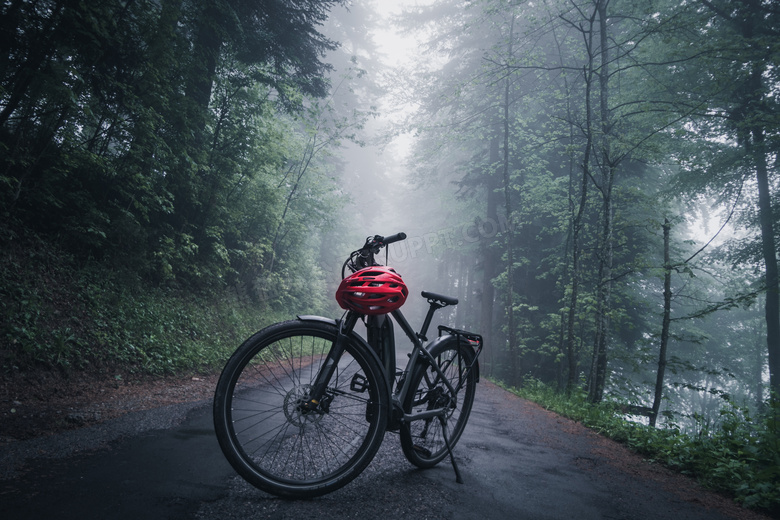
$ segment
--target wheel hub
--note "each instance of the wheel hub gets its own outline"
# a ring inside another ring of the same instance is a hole
[[[287,421],[295,426],[302,427],[319,423],[323,418],[325,414],[318,408],[313,410],[310,404],[311,400],[310,395],[312,386],[309,384],[294,386],[286,395],[284,401],[284,411]]]
[[[446,391],[442,387],[438,387],[431,391],[431,395],[429,395],[430,403],[429,409],[443,408],[447,408],[447,417],[451,416],[457,406],[456,400]]]

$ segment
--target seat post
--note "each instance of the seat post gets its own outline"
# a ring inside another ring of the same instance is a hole
[[[437,310],[445,306],[436,301],[430,300],[429,301],[430,306],[423,324],[418,335],[422,341],[427,341],[426,335],[434,314],[436,310]]]
[[[421,330],[417,335],[422,340],[427,341],[426,333],[431,322],[434,312],[439,309],[451,305],[457,305],[458,299],[430,292],[426,291],[422,291],[421,295],[426,298],[430,306]]]

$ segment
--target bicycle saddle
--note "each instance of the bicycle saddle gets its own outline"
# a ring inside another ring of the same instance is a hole
[[[421,295],[425,298],[430,302],[435,302],[443,307],[449,305],[458,305],[458,299],[426,291],[422,291]]]

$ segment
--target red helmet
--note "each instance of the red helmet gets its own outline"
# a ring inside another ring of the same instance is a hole
[[[376,315],[388,313],[401,307],[407,298],[408,290],[401,277],[394,269],[386,266],[375,266],[362,269],[343,279],[336,293],[336,299],[342,308],[350,310],[367,315]]]

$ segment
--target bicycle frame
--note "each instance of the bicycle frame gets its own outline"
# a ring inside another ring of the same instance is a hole
[[[390,406],[385,407],[389,415],[389,424],[396,426],[398,422],[402,423],[446,416],[447,408],[443,407],[414,414],[408,414],[403,412],[400,404],[409,391],[411,373],[421,355],[429,361],[429,366],[437,372],[438,379],[442,381],[453,396],[460,390],[453,387],[433,357],[425,347],[422,341],[427,341],[426,335],[435,311],[450,304],[450,299],[429,293],[423,293],[423,297],[428,297],[430,307],[419,333],[415,332],[399,309],[390,313],[412,343],[413,348],[406,366],[400,377],[396,392],[391,391],[396,374],[387,371],[389,366],[395,367],[396,352],[394,338],[388,341],[380,334],[369,344],[373,354],[381,353],[380,362],[386,380],[390,386],[388,394],[391,399]],[[362,315],[353,311],[348,311],[343,318],[335,322],[339,328],[337,338],[330,350],[325,362],[318,373],[310,395],[310,400],[302,406],[310,411],[315,411],[319,409],[326,393],[327,387],[344,349],[344,345],[353,335],[355,325]],[[466,368],[466,373],[461,375],[460,387],[465,375],[472,370],[478,370],[478,356],[482,349],[482,340],[480,336],[440,326],[440,330],[455,332],[455,341],[461,341],[459,335],[470,335],[478,339],[478,346],[473,363]],[[316,320],[333,321],[326,318],[311,316],[298,316],[303,320]],[[371,321],[386,319],[384,315],[367,317],[372,327]],[[361,384],[353,381],[353,385]]]
[[[411,371],[416,364],[420,355],[426,356],[431,365],[437,372],[438,376],[453,395],[457,393],[456,389],[452,387],[449,381],[444,375],[441,369],[429,352],[424,347],[422,341],[427,340],[426,335],[430,322],[435,311],[442,307],[432,302],[419,334],[414,332],[412,328],[399,309],[392,312],[393,317],[413,344],[413,349],[409,360],[402,376],[403,385],[392,395],[394,404],[401,402],[408,392],[411,379]],[[446,413],[446,407],[411,415],[403,413],[403,422],[407,422],[441,416]]]

